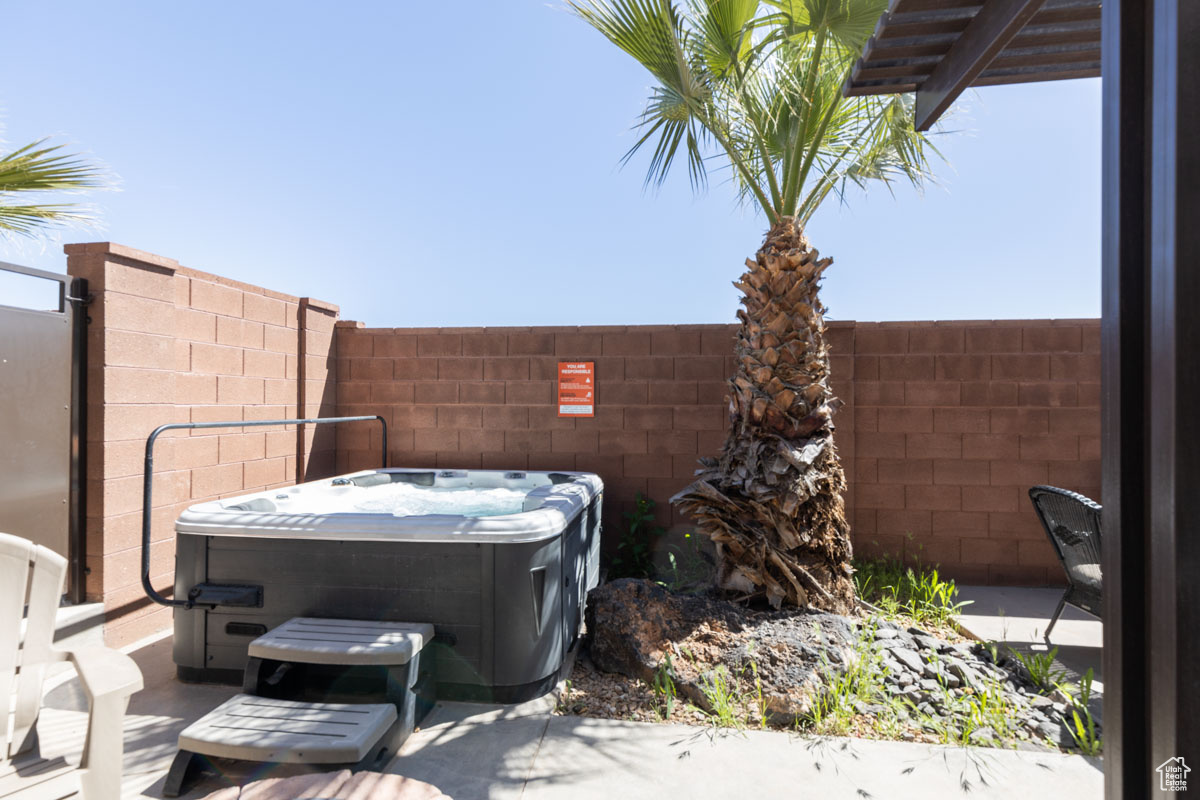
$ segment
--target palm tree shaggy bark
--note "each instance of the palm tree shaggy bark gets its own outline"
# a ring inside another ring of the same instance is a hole
[[[744,296],[736,342],[737,371],[729,382],[730,430],[719,458],[702,458],[697,480],[671,500],[694,517],[699,530],[716,542],[719,586],[749,596],[762,593],[775,608],[782,603],[813,606],[838,613],[848,613],[855,601],[850,565],[851,546],[842,495],[847,485],[833,439],[833,412],[841,405],[829,387],[829,356],[823,310],[817,291],[822,274],[832,262],[811,248],[795,217],[783,217],[771,228],[761,248],[737,284]]]
[[[712,156],[724,155],[742,199],[761,208],[770,226],[765,242],[737,284],[744,296],[736,348],[737,372],[730,380],[731,429],[719,458],[703,459],[697,480],[673,499],[717,545],[720,586],[746,597],[761,596],[777,607],[785,603],[844,613],[854,606],[851,548],[842,495],[846,485],[833,440],[833,413],[838,405],[829,388],[829,356],[818,286],[832,259],[821,259],[806,241],[803,228],[830,194],[844,199],[846,187],[904,179],[919,187],[928,175],[927,139],[914,128],[912,97],[843,97],[842,89],[887,3],[883,0],[701,0],[684,4],[668,0],[581,0],[570,4],[577,14],[646,68],[656,80],[638,126],[642,134],[625,158],[646,145],[654,145],[646,181],[661,184],[677,156],[686,156],[690,180],[699,189]]]

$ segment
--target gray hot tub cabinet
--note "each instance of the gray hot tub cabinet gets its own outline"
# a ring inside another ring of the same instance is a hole
[[[587,592],[598,584],[602,483],[597,476],[584,473],[555,473],[387,469],[370,471],[193,506],[176,522],[176,597],[213,597],[207,586],[261,587],[246,594],[255,605],[175,608],[174,657],[181,680],[240,683],[252,639],[296,616],[433,623],[436,636],[423,655],[432,670],[439,698],[515,703],[541,695],[555,684],[565,656],[578,636]],[[372,486],[398,482],[427,486],[507,486],[528,489],[523,513],[495,517],[395,516],[389,513],[319,513],[322,492],[369,492]]]

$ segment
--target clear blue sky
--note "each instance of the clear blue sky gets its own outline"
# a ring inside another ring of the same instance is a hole
[[[9,147],[50,134],[101,160],[120,176],[120,191],[92,195],[105,220],[102,232],[70,230],[48,246],[0,242],[0,259],[61,272],[63,241],[111,240],[178,259],[183,265],[341,304],[343,317],[383,326],[732,322],[738,296],[730,284],[763,237],[763,218],[736,206],[733,190],[716,174],[706,194],[694,198],[682,171],[658,192],[642,192],[644,158],[619,170],[650,76],[557,3],[523,0],[442,3],[356,2],[22,2],[6,4],[0,107]],[[836,259],[823,293],[832,318],[870,320],[1099,316],[1100,86],[1094,79],[985,89],[969,95],[939,145],[950,161],[923,197],[902,187],[894,200],[881,185],[842,208],[833,200],[808,226],[813,245]]]

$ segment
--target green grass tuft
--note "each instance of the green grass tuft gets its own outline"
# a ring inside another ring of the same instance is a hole
[[[958,591],[955,581],[942,577],[937,568],[923,565],[907,566],[893,556],[873,559],[855,559],[855,587],[859,597],[883,611],[887,617],[906,617],[919,624],[937,627],[953,627],[955,618],[970,601],[956,602]]]

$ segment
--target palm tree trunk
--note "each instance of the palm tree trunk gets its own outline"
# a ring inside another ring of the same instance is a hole
[[[699,530],[717,543],[719,587],[748,596],[764,596],[775,608],[785,603],[847,614],[854,606],[849,530],[842,496],[846,483],[833,440],[832,413],[841,405],[829,388],[829,352],[825,337],[824,308],[817,296],[820,277],[833,259],[819,259],[795,217],[783,217],[772,227],[754,260],[747,260],[747,271],[736,285],[744,294],[736,343],[737,371],[730,381],[731,428],[719,458],[702,458],[696,481],[671,500],[695,519]]]

